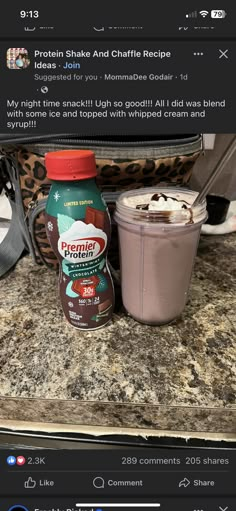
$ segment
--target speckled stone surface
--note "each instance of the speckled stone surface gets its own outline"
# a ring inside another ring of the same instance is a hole
[[[57,275],[45,268],[36,266],[28,256],[20,260],[13,271],[0,281],[0,389],[1,403],[0,418],[27,420],[34,415],[36,420],[46,420],[79,424],[157,428],[194,431],[236,431],[236,234],[224,236],[201,236],[188,303],[182,317],[170,325],[158,327],[141,325],[126,315],[123,309],[117,310],[111,324],[100,330],[89,332],[81,332],[74,329],[64,320],[57,293]],[[29,401],[9,398],[34,398]]]

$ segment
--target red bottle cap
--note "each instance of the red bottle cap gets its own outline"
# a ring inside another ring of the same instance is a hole
[[[45,163],[47,171],[47,177],[52,180],[58,180],[62,181],[66,180],[70,181],[75,180],[80,180],[92,178],[97,176],[96,163],[95,156],[93,152],[89,150],[61,150],[63,151],[51,152],[47,153],[45,157]]]

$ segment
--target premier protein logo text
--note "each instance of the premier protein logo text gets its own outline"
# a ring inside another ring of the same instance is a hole
[[[62,233],[58,241],[58,250],[60,254],[65,260],[78,263],[83,260],[93,260],[102,254],[106,248],[107,244],[107,236],[105,232],[97,228],[92,224],[86,224],[82,221],[75,221],[68,230]]]
[[[101,254],[104,250],[105,246],[105,240],[101,238],[94,238],[89,240],[84,240],[84,243],[80,238],[80,243],[68,243],[64,241],[61,244],[61,249],[64,253],[64,258],[66,259],[70,258],[71,259],[83,259],[87,258],[92,259],[97,256]]]

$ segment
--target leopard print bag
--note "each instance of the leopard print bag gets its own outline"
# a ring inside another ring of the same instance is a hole
[[[47,179],[44,160],[45,154],[50,151],[75,148],[89,148],[95,152],[98,172],[97,182],[107,202],[112,216],[117,195],[125,190],[147,186],[154,186],[160,183],[179,186],[187,185],[191,177],[193,165],[200,154],[202,149],[202,139],[199,135],[168,139],[118,142],[106,141],[55,141],[42,143],[6,144],[0,146],[0,155],[2,163],[8,168],[8,176],[13,185],[16,195],[15,200],[18,212],[18,216],[25,242],[25,248],[32,254],[37,264],[44,264],[51,269],[57,269],[58,265],[47,238],[45,226],[45,208],[51,182]],[[112,239],[109,252],[109,261],[114,268],[118,268],[118,244],[116,226],[112,220]]]

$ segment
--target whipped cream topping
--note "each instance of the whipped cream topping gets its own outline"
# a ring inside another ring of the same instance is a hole
[[[199,205],[193,208],[193,204],[198,194],[198,192],[175,186],[177,187],[153,187],[140,190],[130,191],[121,194],[117,202],[116,211],[116,218],[126,218],[129,223],[135,223],[140,222],[146,225],[153,223],[180,224],[191,224],[205,221],[207,216],[206,213],[206,200]]]
[[[151,200],[149,204],[148,209],[150,211],[173,211],[180,210],[184,208],[185,210],[187,207],[186,202],[181,201],[177,201],[169,197],[166,200],[164,197],[161,197],[157,200]]]
[[[178,199],[175,197],[170,197],[163,193],[154,193],[150,198],[145,204],[136,204],[135,208],[140,210],[157,211],[178,211],[182,209],[185,209],[190,208],[190,204],[185,201]]]

